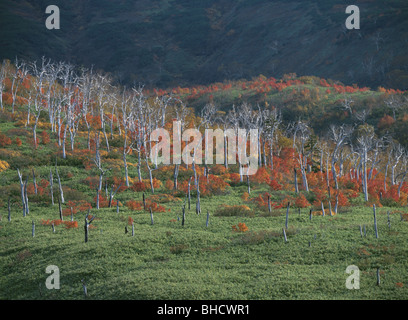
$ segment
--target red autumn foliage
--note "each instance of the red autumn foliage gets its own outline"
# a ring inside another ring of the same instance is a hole
[[[4,134],[2,133],[0,133],[0,147],[5,147],[12,144],[12,142],[11,138],[10,138]]]
[[[299,208],[305,208],[311,206],[311,205],[304,195],[305,194],[299,194],[295,201],[295,206]]]
[[[152,212],[165,212],[166,210],[166,208],[148,199],[145,200],[146,206],[146,211],[150,211],[151,208]],[[135,211],[139,211],[143,210],[143,203],[142,201],[130,200],[126,202],[126,206],[131,210]]]
[[[41,179],[39,183],[37,184],[40,186],[45,189],[46,188],[48,187],[50,183],[49,182],[49,181],[45,179]]]
[[[63,223],[65,224],[65,228],[68,229],[74,228],[78,228],[78,222],[76,221],[64,221]]]
[[[282,190],[282,185],[275,180],[273,179],[267,184],[274,190]]]
[[[145,183],[137,181],[138,182],[134,182],[131,186],[130,189],[136,192],[142,192],[146,190],[146,186]]]
[[[339,191],[338,196],[338,206],[340,207],[344,206],[348,206],[350,205],[349,200],[342,191]],[[332,204],[333,206],[335,205],[336,197],[334,196],[332,200]]]
[[[160,205],[155,202],[148,200],[146,200],[146,211],[150,211],[150,208],[152,212],[164,212],[167,210],[164,207]]]
[[[96,190],[97,187],[98,189],[99,183],[99,177],[97,176],[92,177],[88,176],[89,177],[85,178],[84,183],[88,185],[92,190]]]
[[[27,187],[27,193],[30,195],[34,195],[35,193],[35,188],[34,184],[29,184]],[[44,188],[42,186],[38,185],[37,186],[37,195],[43,195],[44,193]]]
[[[72,207],[71,206],[75,208],[80,212],[84,212],[90,210],[88,209],[92,209],[92,207],[90,203],[84,200],[77,200],[75,201],[68,201],[67,204],[68,207]]]
[[[236,232],[245,232],[249,230],[249,229],[246,225],[245,223],[238,223],[238,226],[234,225],[232,227],[233,231]]]
[[[22,142],[20,138],[16,137],[15,142],[15,143],[19,148],[22,144]]]
[[[258,168],[258,169],[254,175],[250,176],[250,181],[253,182],[260,183],[258,184],[265,183],[269,183],[270,181],[270,176],[266,168],[264,167],[260,167],[262,168]]]
[[[42,219],[41,221],[41,225],[50,226],[53,224],[55,225],[53,226],[57,226],[62,224],[66,226],[64,227],[67,229],[75,228],[78,228],[78,222],[76,221],[64,221],[59,219],[51,220],[46,220]]]
[[[174,186],[174,182],[170,180],[167,180],[165,184],[166,189],[169,190],[173,190]]]
[[[50,142],[50,137],[48,133],[46,132],[48,131],[42,131],[40,135],[41,137],[41,144],[46,145]]]
[[[379,129],[390,128],[395,122],[396,121],[392,117],[388,115],[384,115],[379,121],[377,125],[377,126]]]
[[[125,205],[131,210],[136,211],[144,210],[143,209],[143,203],[140,201],[132,200],[128,200]]]
[[[100,193],[99,195],[99,208],[107,208],[109,205],[109,200],[105,197],[103,197]],[[95,204],[96,204],[97,198],[97,197],[96,195],[93,199]]]

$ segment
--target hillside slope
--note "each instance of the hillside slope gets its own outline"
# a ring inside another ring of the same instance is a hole
[[[149,86],[167,87],[181,85],[206,84],[227,79],[249,79],[260,74],[277,77],[294,72],[300,75],[312,75],[339,80],[345,83],[375,88],[379,85],[407,90],[408,86],[408,3],[400,0],[383,1],[375,0],[355,1],[361,12],[361,29],[350,31],[344,29],[346,4],[337,1],[315,0],[311,1],[223,0],[190,1],[184,0],[127,1],[90,0],[54,1],[61,11],[61,30],[46,30],[45,25],[47,1],[36,1],[4,0],[0,5],[0,36],[1,58],[14,59],[16,55],[32,60],[44,55],[59,60],[67,60],[80,65],[91,66],[111,72],[123,83],[142,82]]]

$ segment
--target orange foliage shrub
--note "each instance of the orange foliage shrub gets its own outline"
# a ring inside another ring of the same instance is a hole
[[[338,206],[348,206],[350,205],[349,200],[342,191],[339,191],[338,198]],[[333,198],[332,203],[334,206],[336,199],[335,201],[335,197],[333,197],[334,199]]]
[[[148,211],[152,210],[152,212],[165,212],[166,210],[166,208],[148,199],[147,201],[146,199],[146,210]],[[170,211],[170,210],[171,209],[167,210]]]
[[[303,208],[311,206],[311,205],[308,201],[304,195],[305,194],[301,194],[296,198],[295,202],[295,206],[299,208]]]
[[[248,201],[249,197],[249,193],[248,192],[244,192],[242,196],[241,197],[242,200],[244,201]]]
[[[114,176],[113,179],[114,190],[119,187],[118,191],[117,191],[118,193],[122,192],[127,189],[126,184],[126,182],[125,177],[121,178]],[[132,183],[131,179],[129,177],[129,182]]]
[[[39,183],[37,184],[40,186],[45,189],[46,188],[48,187],[50,183],[49,182],[49,181],[45,179],[41,179]]]
[[[217,176],[210,174],[208,177],[208,182],[206,177],[202,176],[201,175],[199,179],[200,181],[200,194],[204,196],[213,195],[217,195],[225,193],[226,187],[230,185],[221,178]]]
[[[174,182],[170,180],[167,180],[165,184],[166,189],[169,190],[173,190],[174,186]]]
[[[15,143],[19,148],[22,144],[22,142],[20,138],[16,137],[15,142]]]
[[[224,165],[218,164],[215,165],[210,168],[210,172],[215,175],[221,175],[225,174],[227,170]]]
[[[34,184],[29,184],[27,187],[27,192],[30,196],[31,195],[35,194],[35,188]],[[37,194],[39,195],[43,195],[44,193],[44,188],[38,185],[37,186]]]
[[[99,208],[107,208],[109,206],[109,202],[107,198],[103,197],[100,193],[99,195]],[[96,195],[93,199],[95,204],[96,204],[97,197]]]
[[[74,228],[78,228],[78,222],[76,221],[64,221],[63,223],[65,224],[65,228],[68,229]]]
[[[78,222],[76,221],[63,221],[59,219],[53,220],[44,220],[42,219],[41,221],[41,225],[50,226],[53,224],[55,225],[53,226],[57,226],[61,224],[65,225],[65,228],[68,229],[74,228],[78,228]]]
[[[131,210],[135,211],[139,211],[143,209],[143,203],[140,201],[132,200],[128,200],[126,203],[126,207],[127,207]]]
[[[97,176],[92,177],[88,176],[89,177],[85,178],[84,183],[88,185],[92,190],[95,190],[99,185],[99,177]]]
[[[79,212],[85,212],[92,208],[91,204],[85,200],[77,200],[73,201],[71,200],[66,203],[67,207],[68,208],[63,209],[63,214],[64,216],[68,216],[71,215],[71,206],[74,215],[78,213]]]
[[[46,145],[50,142],[50,138],[49,134],[45,131],[42,131],[40,135],[41,137],[41,144]]]
[[[260,183],[269,183],[270,181],[270,176],[266,168],[264,167],[260,167],[262,168],[258,168],[257,173],[256,171],[255,175],[250,176],[250,180],[251,182]]]
[[[392,125],[395,121],[392,117],[388,115],[384,115],[379,121],[377,125],[378,128],[381,129],[388,128],[392,126]]]
[[[11,138],[10,138],[4,134],[2,133],[0,133],[0,147],[5,147],[12,144],[12,142]]]
[[[275,180],[273,179],[267,184],[274,190],[282,190],[282,185]]]
[[[135,181],[137,182],[133,182],[133,183],[130,188],[132,188],[130,189],[136,192],[142,192],[146,190],[146,186],[144,182]]]
[[[159,179],[155,178],[152,179],[153,184],[153,188],[156,189],[157,189],[161,188],[163,184],[162,183]],[[150,180],[148,179],[144,179],[142,180],[145,185],[146,190],[151,188],[150,184]]]
[[[238,226],[234,225],[232,227],[233,231],[236,232],[245,232],[249,230],[249,229],[246,225],[245,223],[239,223]]]
[[[238,184],[240,181],[240,175],[237,173],[227,173],[223,175],[222,174],[222,178],[226,183],[231,184]]]

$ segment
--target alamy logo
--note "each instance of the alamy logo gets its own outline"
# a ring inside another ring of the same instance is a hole
[[[181,164],[182,160],[186,164],[202,164],[204,159],[204,164],[214,164],[214,156],[216,164],[223,164],[226,162],[229,164],[236,164],[238,159],[238,163],[242,168],[243,175],[254,175],[257,171],[258,167],[259,139],[258,129],[250,129],[249,132],[245,129],[229,129],[225,130],[217,129],[206,129],[203,137],[202,133],[197,129],[189,129],[185,130],[181,133],[181,121],[173,121],[173,141],[170,141],[170,133],[166,130],[162,128],[158,128],[153,131],[150,136],[150,141],[157,142],[151,149],[150,158],[153,163],[169,165],[172,157],[172,164]],[[182,151],[182,141],[187,142]],[[249,157],[247,154],[248,142],[249,137]],[[204,143],[204,158],[203,155],[203,141]],[[171,158],[171,145],[173,150]]]
[[[360,289],[360,271],[358,267],[354,265],[349,265],[346,269],[346,273],[351,274],[346,280],[346,288],[350,290],[356,289]]]
[[[57,266],[53,265],[49,265],[46,269],[46,273],[50,274],[51,272],[51,275],[47,277],[45,284],[47,289],[60,289],[60,274],[59,269]]]
[[[51,30],[54,29],[60,29],[60,11],[58,6],[54,5],[48,5],[45,12],[47,14],[51,14],[51,15],[47,17],[45,24],[47,29]]]
[[[354,5],[349,5],[346,9],[346,11],[345,11],[347,14],[351,14],[346,20],[345,24],[347,29],[351,30],[354,29],[360,29],[360,11],[358,6]]]

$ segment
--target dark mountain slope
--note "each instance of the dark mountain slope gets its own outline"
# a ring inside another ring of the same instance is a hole
[[[76,64],[90,66],[111,72],[124,82],[142,82],[152,86],[166,87],[180,85],[204,84],[229,79],[251,78],[260,74],[277,77],[293,72],[299,75],[312,75],[339,80],[347,84],[357,83],[375,88],[379,85],[403,89],[408,89],[408,3],[403,0],[380,1],[376,0],[355,1],[361,12],[361,30],[348,30],[344,29],[346,3],[342,1],[326,0],[299,1],[291,0],[210,0],[200,1],[182,0],[130,1],[90,0],[52,1],[61,9],[61,30],[46,30],[45,25],[47,1],[21,1],[3,0],[0,5],[0,57],[13,59],[17,55],[31,60],[45,55],[57,60],[68,60]]]

